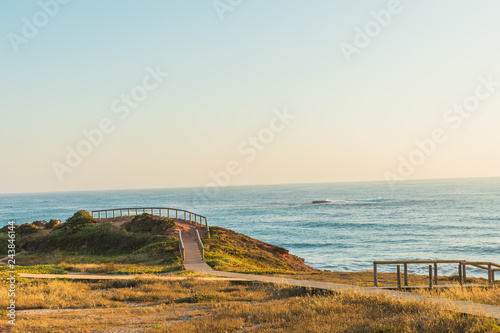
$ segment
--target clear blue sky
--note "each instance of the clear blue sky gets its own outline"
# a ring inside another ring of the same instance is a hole
[[[212,181],[210,174],[224,169],[229,161],[238,161],[239,172],[231,177],[230,185],[254,184],[384,180],[388,172],[397,175],[401,155],[404,159],[417,149],[415,141],[429,138],[434,129],[443,128],[447,137],[407,178],[430,178],[500,176],[498,150],[500,142],[500,88],[494,92],[463,122],[443,119],[447,109],[473,95],[481,77],[500,79],[499,3],[495,1],[400,1],[400,13],[391,15],[391,22],[348,62],[341,49],[341,43],[354,44],[356,26],[362,29],[374,19],[371,13],[387,9],[391,1],[243,1],[220,19],[212,1],[180,1],[74,0],[61,6],[27,43],[20,44],[16,53],[11,41],[13,35],[22,36],[24,22],[43,18],[41,3],[51,2],[1,0],[0,5],[0,107],[2,119],[0,123],[0,193],[16,192],[202,186]],[[105,135],[101,144],[59,180],[54,169],[54,162],[65,164],[68,146],[74,149],[85,137],[81,131],[97,128],[104,118],[113,120],[114,132]],[[142,83],[148,68],[159,67],[170,75],[122,120],[111,109],[111,103]],[[247,139],[261,132],[275,116],[273,108],[285,109],[296,117],[253,157],[237,152],[240,145],[250,146]]]

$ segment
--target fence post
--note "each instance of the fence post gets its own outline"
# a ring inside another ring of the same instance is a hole
[[[433,287],[433,270],[432,265],[429,265],[429,288],[432,289]]]
[[[178,233],[179,240],[179,244],[181,255],[182,260],[184,261],[185,259],[185,253],[184,246],[181,233],[181,230],[179,230]]]
[[[466,279],[467,277],[466,270],[466,266],[465,262],[462,266],[463,270],[463,274],[462,275],[464,284],[468,283],[467,282]]]
[[[491,264],[492,263],[488,264],[488,280],[490,287],[493,283],[492,282],[491,272],[492,274],[492,268]]]
[[[377,265],[374,261],[373,266],[374,282],[374,287],[378,287],[377,274]]]
[[[438,265],[436,261],[434,264],[434,284],[437,285],[438,285]]]
[[[400,289],[401,289],[401,266],[399,265],[397,265],[397,288]]]
[[[462,266],[459,262],[458,269],[458,273],[459,283],[461,284],[463,283],[462,270]]]
[[[404,265],[404,285],[407,286],[408,286],[408,265],[406,262]]]

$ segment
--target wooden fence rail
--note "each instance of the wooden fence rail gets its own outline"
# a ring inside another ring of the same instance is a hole
[[[401,286],[400,265],[403,265],[404,286],[408,286],[408,264],[425,264],[429,265],[429,286],[431,287],[438,284],[438,264],[458,264],[458,268],[459,284],[466,284],[467,270],[467,266],[470,266],[482,269],[488,271],[488,285],[493,286],[495,282],[495,272],[500,271],[500,265],[492,262],[486,262],[459,260],[403,260],[399,261],[373,261],[374,287],[378,286],[377,271],[378,265],[396,265],[397,273],[397,285],[399,289]]]
[[[181,255],[182,261],[186,260],[185,259],[185,250],[184,243],[183,243],[181,230],[179,230],[178,233],[179,243],[179,247]]]
[[[91,213],[93,217],[99,219],[97,220],[127,216],[136,216],[140,214],[147,213],[158,216],[177,219],[186,221],[199,226],[205,226],[207,232],[209,232],[209,227],[207,218],[189,211],[174,208],[162,207],[153,207],[149,208],[123,208],[100,210],[92,211]]]
[[[200,236],[198,230],[196,230],[196,238],[199,249],[202,257],[203,261],[205,260],[204,251],[204,246]]]

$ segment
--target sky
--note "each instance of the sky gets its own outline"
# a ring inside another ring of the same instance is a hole
[[[0,155],[0,193],[68,191],[356,181],[402,181],[412,179],[481,177],[500,177],[498,147],[500,143],[500,52],[498,2],[491,0],[465,1],[396,0],[384,1],[282,0],[270,1],[206,0],[202,1],[58,0],[24,1],[0,0]]]

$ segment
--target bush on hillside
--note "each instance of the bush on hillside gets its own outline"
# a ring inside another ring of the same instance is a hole
[[[43,227],[40,227],[36,225],[33,223],[25,223],[21,225],[20,225],[18,229],[17,228],[16,233],[22,236],[29,235],[38,232],[38,231],[43,229]]]
[[[94,254],[131,253],[151,244],[162,242],[172,242],[166,236],[141,234],[129,234],[123,230],[109,223],[101,224],[86,224],[74,229],[62,228],[57,228],[48,234],[29,241],[22,247],[29,251],[39,251],[48,252],[58,250],[90,254]],[[155,252],[148,249],[146,252]],[[164,249],[168,251],[167,246]]]
[[[47,229],[53,229],[54,227],[62,225],[62,222],[60,220],[52,219],[45,225],[46,230]]]
[[[47,226],[47,221],[43,220],[45,221],[36,221],[32,222],[33,225],[40,228],[45,228],[46,224]]]
[[[3,233],[7,233],[12,229],[12,225],[9,225],[9,224],[5,226],[0,229],[0,232]],[[15,231],[17,231],[19,227],[19,225],[15,224],[13,226]]]
[[[8,245],[12,243],[9,242],[9,239],[11,239],[8,234],[4,233],[0,233],[0,256],[2,256],[2,257],[7,255],[9,250]],[[15,240],[16,247],[20,246],[19,245],[19,240],[18,236]]]
[[[136,216],[132,221],[128,222],[124,225],[125,229],[130,232],[150,232],[156,234],[164,234],[175,226],[174,220],[166,218],[154,216],[147,213],[143,213],[143,214]]]
[[[92,217],[92,215],[88,212],[84,210],[80,210],[67,220],[66,223],[68,226],[77,227],[90,224],[96,224],[98,223],[96,219]]]

